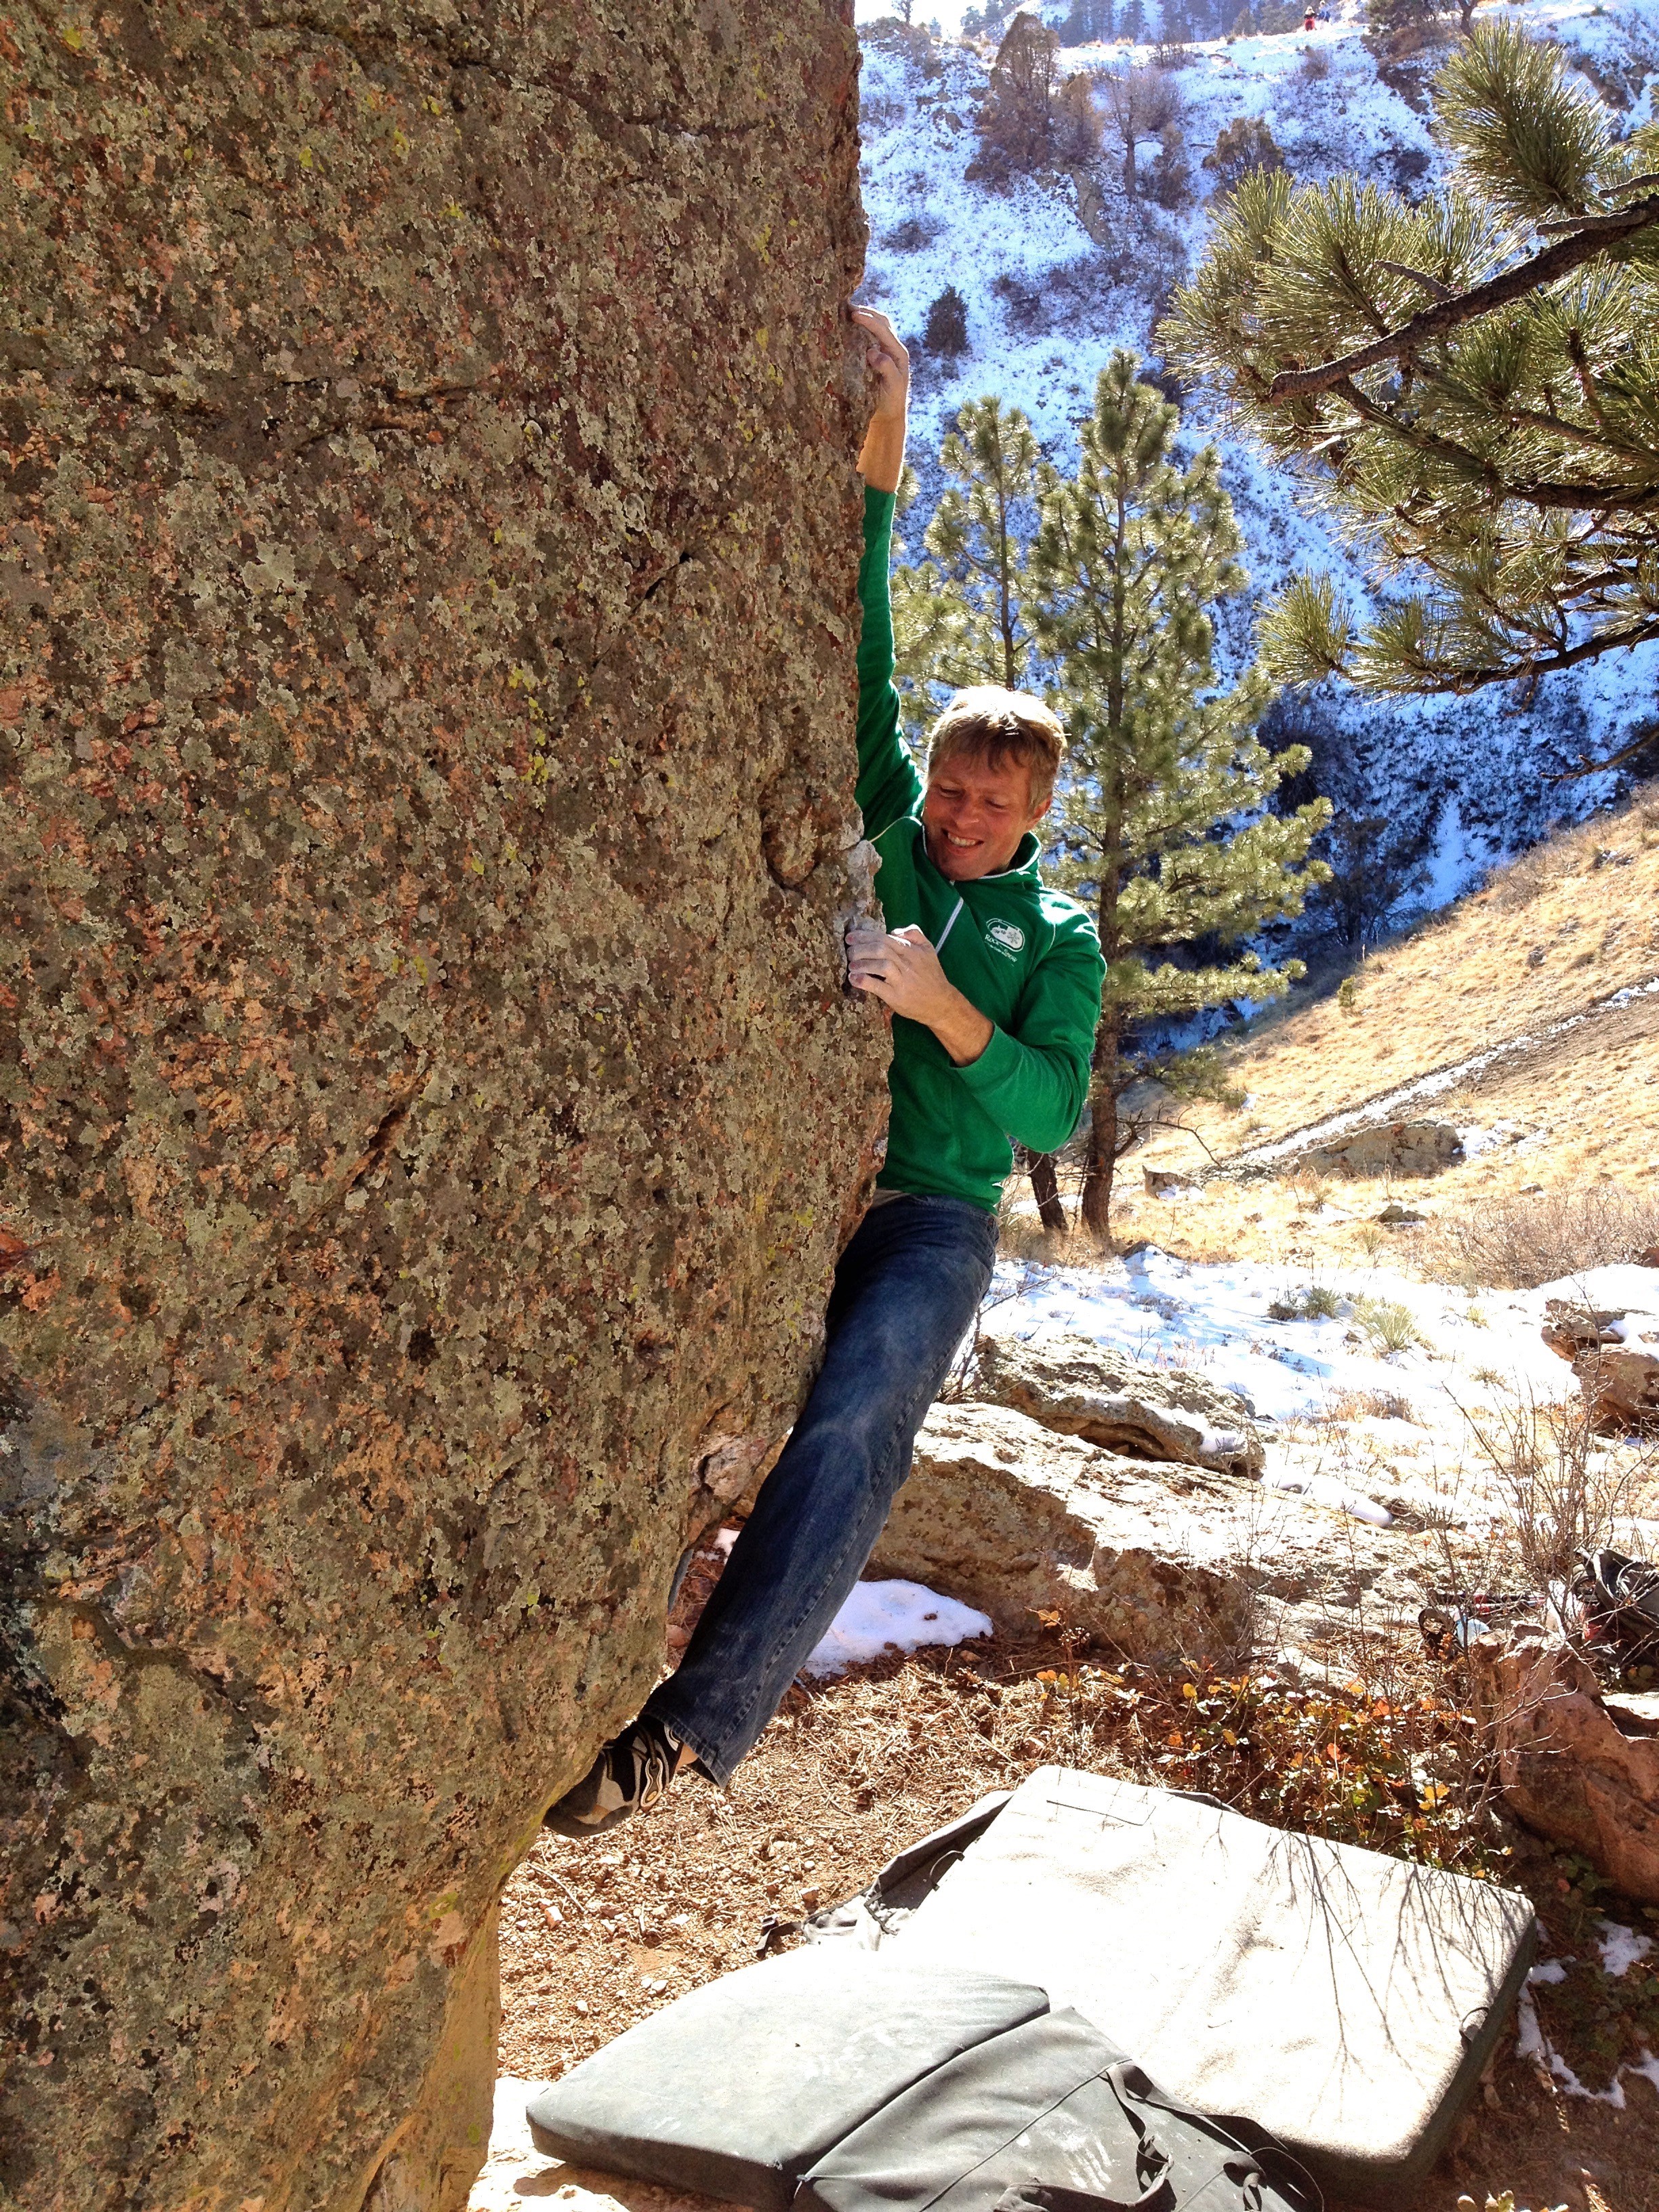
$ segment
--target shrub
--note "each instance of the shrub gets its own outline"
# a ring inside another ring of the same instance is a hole
[[[1178,120],[1166,124],[1159,134],[1160,149],[1147,176],[1147,195],[1159,206],[1175,212],[1190,203],[1190,167],[1187,160],[1185,139]]]
[[[1010,327],[1024,335],[1040,335],[1050,326],[1049,306],[1042,287],[1005,271],[994,279],[991,287],[992,293],[1004,301]]]
[[[1255,117],[1237,117],[1220,131],[1210,153],[1205,156],[1200,166],[1216,178],[1213,197],[1219,198],[1232,193],[1249,174],[1283,169],[1285,160],[1266,121]]]
[[[1381,1356],[1390,1356],[1405,1351],[1424,1340],[1408,1309],[1401,1304],[1364,1297],[1356,1301],[1353,1315],[1371,1348]]]
[[[1331,73],[1331,62],[1328,52],[1324,48],[1310,46],[1304,51],[1298,71],[1304,81],[1310,82],[1320,82],[1328,78]]]
[[[1147,138],[1158,137],[1162,148],[1168,143],[1166,135],[1173,127],[1178,139],[1184,106],[1179,88],[1169,73],[1147,65],[1104,72],[1101,78],[1109,122],[1121,152],[1121,173],[1126,194],[1133,199],[1138,193],[1137,148]]]
[[[1477,1287],[1528,1289],[1604,1265],[1646,1261],[1659,1248],[1659,1194],[1612,1182],[1476,1202],[1461,1214],[1442,1214],[1435,1223],[1425,1259],[1435,1273]]]
[[[978,118],[979,148],[967,175],[992,184],[1005,183],[1014,175],[1087,162],[1099,148],[1100,125],[1085,76],[1067,76],[1059,65],[1060,39],[1032,15],[1018,15],[997,56]]]
[[[1477,1448],[1491,1465],[1512,1517],[1516,1541],[1528,1586],[1542,1591],[1552,1582],[1571,1579],[1579,1550],[1594,1549],[1618,1540],[1620,1523],[1637,1510],[1636,1502],[1655,1470],[1650,1449],[1635,1456],[1605,1453],[1593,1429],[1593,1413],[1583,1395],[1563,1405],[1519,1403],[1505,1395],[1492,1412],[1468,1410],[1469,1424]]]
[[[923,346],[929,354],[947,360],[956,360],[969,349],[966,301],[954,285],[950,285],[931,303],[923,332]]]
[[[1490,1789],[1475,1723],[1445,1688],[1408,1680],[1338,1680],[1318,1688],[1279,1689],[1261,1676],[1201,1674],[1170,1700],[1170,1726],[1140,1723],[1159,1784],[1170,1788],[1203,1790],[1269,1824],[1438,1864],[1485,1871],[1492,1832],[1483,1815]]]
[[[1426,150],[1420,148],[1398,148],[1392,150],[1388,158],[1395,189],[1408,198],[1415,187],[1421,185],[1431,169],[1431,157]]]
[[[930,218],[913,215],[902,222],[883,238],[881,244],[887,250],[900,252],[909,252],[921,250],[931,245],[940,235],[941,225]]]
[[[1463,13],[1464,0],[1365,0],[1366,42],[1379,58],[1395,62],[1440,45],[1450,33],[1450,20]],[[1471,15],[1474,0],[1466,0]]]
[[[1340,1293],[1329,1285],[1310,1283],[1285,1299],[1273,1301],[1267,1308],[1268,1319],[1277,1321],[1340,1318],[1344,1304]]]

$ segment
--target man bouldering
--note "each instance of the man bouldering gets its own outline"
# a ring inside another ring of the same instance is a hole
[[[675,1672],[545,1818],[563,1836],[595,1835],[657,1800],[687,1765],[725,1786],[860,1575],[910,1466],[914,1440],[988,1284],[996,1245],[998,1206],[1014,1142],[1050,1152],[1073,1134],[1085,1098],[1104,968],[1097,933],[1084,908],[1042,885],[1036,825],[1048,814],[1064,744],[1060,722],[1038,698],[988,685],[956,693],[931,733],[925,783],[901,736],[888,580],[895,496],[903,466],[909,375],[908,356],[883,315],[856,309],[878,394],[858,465],[866,482],[856,798],[881,862],[878,887],[890,927],[849,938],[849,978],[893,1012],[889,1149],[872,1206],[839,1261],[826,1317],[825,1358],[813,1389]]]

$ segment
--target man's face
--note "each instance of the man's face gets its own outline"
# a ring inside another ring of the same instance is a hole
[[[1000,872],[1011,863],[1024,835],[1048,811],[1050,800],[1032,808],[1028,765],[1012,761],[994,769],[981,759],[958,757],[946,760],[934,770],[925,793],[922,816],[929,857],[946,879],[962,884]]]

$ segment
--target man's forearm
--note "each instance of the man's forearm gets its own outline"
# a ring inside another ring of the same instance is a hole
[[[877,414],[871,421],[857,465],[868,486],[878,492],[896,492],[902,472],[906,439],[906,417],[902,411],[896,415]]]
[[[951,986],[951,1006],[944,1006],[927,1023],[956,1065],[961,1066],[977,1060],[989,1044],[995,1025],[962,994]]]

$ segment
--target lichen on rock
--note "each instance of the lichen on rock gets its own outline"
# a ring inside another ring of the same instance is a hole
[[[356,2208],[369,2195],[434,2205],[465,2180],[421,2087],[455,2020],[488,2014],[476,1963],[496,1893],[550,1800],[650,1686],[673,1566],[689,1534],[787,1429],[811,1368],[836,1241],[885,1109],[881,1020],[843,992],[836,924],[862,896],[852,792],[860,357],[842,317],[860,265],[854,38],[842,0],[692,0],[460,11],[425,0],[247,9],[205,5],[21,17],[0,33],[23,122],[4,221],[15,342],[4,374],[0,730],[0,1626],[4,1633],[0,1962],[9,1996],[0,2190],[30,2207]]]

